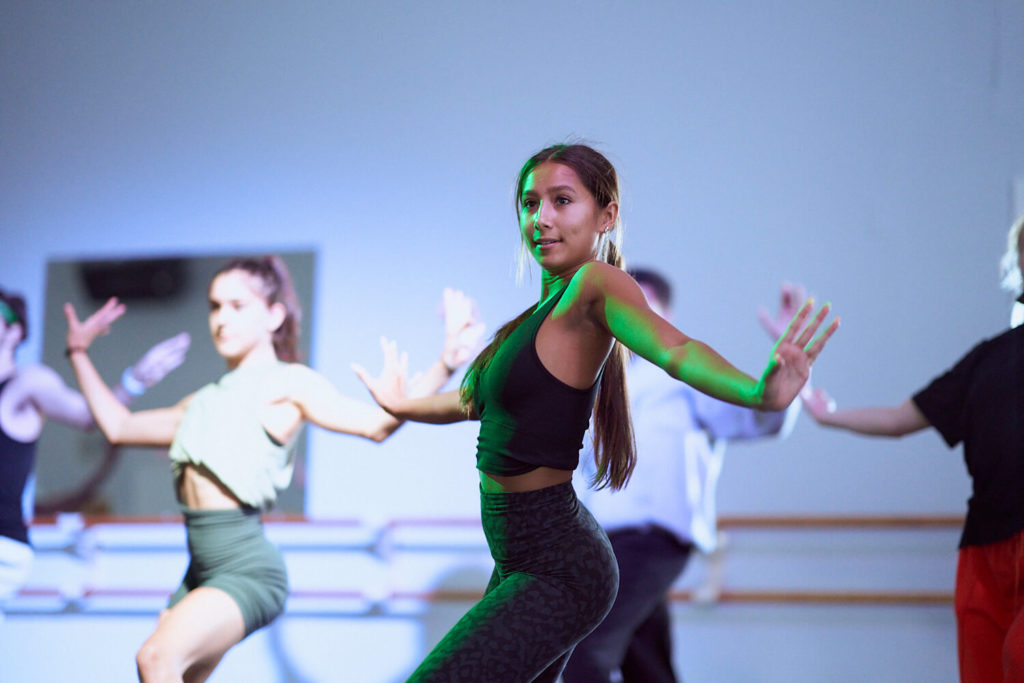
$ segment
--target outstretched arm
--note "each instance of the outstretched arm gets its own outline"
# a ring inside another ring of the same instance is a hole
[[[380,338],[384,356],[384,365],[380,375],[373,377],[361,366],[353,364],[353,368],[378,402],[380,407],[342,395],[327,379],[306,366],[296,365],[291,367],[285,398],[297,406],[303,419],[313,424],[336,432],[349,434],[381,442],[394,433],[409,416],[384,409],[402,402],[435,402],[447,394],[435,394],[417,399],[405,399],[405,380],[408,360],[406,354],[399,354],[395,342]]]
[[[22,373],[20,385],[28,399],[39,413],[45,417],[84,430],[92,429],[96,424],[85,398],[77,391],[67,386],[58,374],[46,366],[31,366]],[[146,352],[139,361],[125,369],[113,393],[118,402],[126,406],[143,393],[163,379],[167,374],[182,363],[190,343],[189,334],[182,333],[159,343]]]
[[[380,443],[394,433],[408,416],[396,414],[342,395],[324,378],[308,368],[297,366],[294,373],[295,383],[291,390],[291,398],[307,421],[330,430],[360,436]],[[436,405],[446,403],[435,394],[461,365],[465,363],[476,349],[484,328],[477,312],[475,302],[460,291],[447,288],[443,291],[442,312],[444,320],[445,338],[441,356],[425,371],[417,375],[409,384],[409,399]],[[385,363],[380,374],[374,378],[361,366],[353,364],[353,368],[380,404],[380,395],[406,399],[407,354],[399,354],[395,343],[382,337],[381,342]]]
[[[930,426],[929,422],[910,398],[897,405],[869,407],[843,410],[837,410],[835,403],[822,389],[813,389],[802,393],[801,398],[808,413],[821,425],[838,428],[857,433],[876,436],[899,437],[919,431]]]
[[[398,356],[394,343],[382,337],[381,342],[385,352],[385,368],[378,377],[373,377],[361,366],[353,364],[353,369],[369,391],[385,415],[396,422],[395,429],[401,421],[408,420],[436,424],[446,424],[468,419],[472,416],[461,405],[459,391],[453,391],[416,397],[408,395],[405,388],[405,378],[404,367],[407,362],[405,355]]]
[[[593,264],[584,287],[595,288],[592,293],[595,304],[591,314],[616,338],[637,354],[663,368],[672,376],[712,396],[731,403],[767,410],[780,410],[792,402],[806,382],[812,364],[838,326],[837,319],[815,337],[830,308],[824,305],[815,316],[810,317],[810,301],[803,305],[773,348],[768,365],[760,379],[756,380],[736,368],[708,345],[684,334],[651,310],[638,286],[624,271],[602,264]]]
[[[74,370],[81,392],[98,426],[111,443],[164,446],[172,442],[186,405],[185,401],[171,408],[131,413],[102,379],[87,355],[87,350],[96,337],[107,332],[111,324],[124,314],[125,307],[112,298],[101,308],[83,321],[79,321],[72,304],[65,304],[64,310],[68,325],[67,340],[67,354]],[[176,351],[170,354],[176,357]]]
[[[475,302],[460,291],[446,288],[443,295],[443,312],[445,320],[445,343],[441,358],[423,374],[414,378],[407,389],[404,377],[404,356],[399,359],[392,343],[382,338],[386,361],[385,368],[378,377],[373,377],[361,366],[353,364],[353,369],[381,408],[394,418],[436,424],[447,424],[472,417],[461,404],[458,391],[435,394],[458,368],[470,359],[476,351],[485,329],[479,317]],[[400,373],[389,372],[387,359],[389,354],[398,360]]]
[[[83,395],[67,385],[55,371],[45,365],[30,366],[20,373],[20,385],[24,389],[26,398],[41,416],[83,430],[89,430],[95,427],[95,422]],[[120,393],[127,401],[130,397],[122,389]]]
[[[302,418],[310,423],[331,431],[358,436],[381,443],[401,426],[401,422],[380,408],[341,394],[330,381],[315,371],[303,365],[289,366],[289,371],[285,397],[297,407]],[[394,372],[392,365],[398,357],[393,345],[385,343],[385,368],[382,375]]]

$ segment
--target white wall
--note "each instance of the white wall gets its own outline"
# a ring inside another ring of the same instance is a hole
[[[617,165],[625,185],[626,258],[667,271],[680,289],[676,318],[683,330],[710,342],[751,373],[761,368],[767,348],[753,315],[784,279],[802,282],[840,313],[844,325],[815,369],[815,379],[846,405],[903,400],[1008,318],[1008,298],[997,290],[996,265],[1011,218],[1011,185],[1023,172],[1024,6],[1016,2],[696,2],[338,3],[334,2],[24,3],[7,0],[0,7],[0,286],[25,292],[33,320],[42,320],[47,259],[314,247],[318,252],[311,363],[353,395],[364,395],[348,369],[349,362],[376,363],[378,334],[395,336],[423,366],[436,352],[436,303],[445,284],[465,289],[477,298],[491,329],[529,304],[537,293],[537,279],[518,290],[508,274],[517,243],[509,188],[522,161],[542,145],[579,135],[598,144]],[[732,448],[719,495],[723,512],[961,513],[970,487],[959,455],[930,433],[891,443],[824,432],[804,419],[788,442]],[[473,515],[476,507],[472,424],[442,429],[410,426],[383,447],[313,432],[307,510],[317,516]],[[22,348],[23,362],[39,358],[39,335]]]

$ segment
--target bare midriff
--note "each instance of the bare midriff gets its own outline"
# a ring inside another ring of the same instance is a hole
[[[506,476],[490,474],[480,471],[479,473],[482,491],[489,493],[511,492],[509,493],[532,491],[564,483],[572,479],[572,471],[552,468],[542,466],[521,475]]]
[[[242,507],[241,502],[204,466],[200,465],[186,464],[177,481],[178,500],[187,508],[209,510],[230,509]]]

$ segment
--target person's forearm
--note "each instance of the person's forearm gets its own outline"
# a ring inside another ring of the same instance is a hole
[[[119,443],[119,428],[131,413],[102,379],[84,350],[71,350],[68,355],[81,392],[97,425],[111,443]]]
[[[866,435],[893,437],[899,437],[927,427],[928,423],[910,401],[898,406],[879,406],[850,409],[827,412],[816,417],[820,424]]]
[[[715,398],[741,406],[757,408],[762,405],[764,389],[764,385],[735,367],[708,345],[695,339],[691,339],[684,344],[668,350],[670,357],[664,367],[670,375]]]
[[[433,424],[447,424],[469,419],[469,415],[460,403],[458,390],[449,392],[416,398],[406,398],[390,406],[385,406],[385,410],[398,419]]]
[[[405,422],[384,411],[380,411],[383,413],[380,421],[376,428],[367,431],[367,433],[361,435],[376,443],[380,443],[384,441],[397,431]]]

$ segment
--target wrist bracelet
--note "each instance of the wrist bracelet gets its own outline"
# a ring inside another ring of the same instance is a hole
[[[133,372],[133,366],[128,366],[123,372],[121,378],[121,385],[130,396],[138,397],[144,394],[147,389],[146,385],[135,376]]]
[[[74,347],[68,346],[65,350],[64,354],[68,359],[73,353],[80,352],[85,352],[87,348],[83,347]]]

